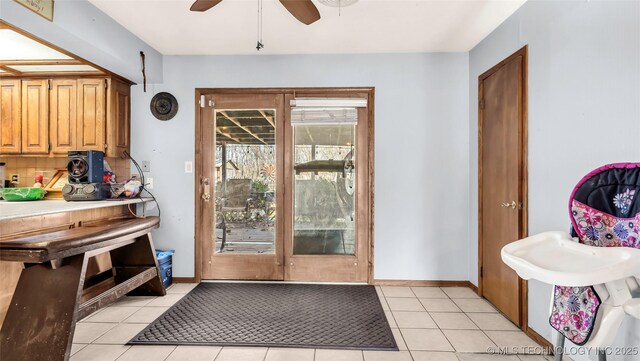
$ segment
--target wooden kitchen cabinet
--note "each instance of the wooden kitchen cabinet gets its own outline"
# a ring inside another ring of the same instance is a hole
[[[61,79],[53,79],[51,83],[49,124],[50,130],[51,153],[55,155],[66,155],[68,151],[76,149],[78,128],[77,127],[77,80]]]
[[[48,80],[23,80],[21,85],[22,95],[21,133],[22,145],[21,154],[49,154],[49,84]]]
[[[130,84],[111,78],[108,82],[107,109],[107,120],[106,136],[107,145],[105,153],[109,157],[119,157],[123,158],[123,152],[129,150],[130,146]]]
[[[77,84],[78,89],[77,100],[78,123],[77,130],[77,150],[97,150],[104,151],[106,142],[106,79],[78,79]]]
[[[0,80],[0,154],[21,154],[21,81],[17,79],[7,79],[5,80]]]
[[[70,150],[97,150],[104,151],[107,157],[123,157],[124,151],[128,151],[130,146],[130,88],[131,84],[117,78],[59,78],[39,80],[13,78],[0,80],[0,154],[17,154],[63,156]]]

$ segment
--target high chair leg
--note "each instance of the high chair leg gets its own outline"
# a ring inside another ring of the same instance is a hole
[[[562,361],[562,359],[564,351],[564,347],[565,339],[564,335],[558,332],[557,335],[556,343],[555,356],[555,361]]]
[[[607,360],[606,353],[604,349],[598,349],[598,361],[605,361]]]

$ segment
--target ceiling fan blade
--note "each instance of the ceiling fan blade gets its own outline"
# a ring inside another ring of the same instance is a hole
[[[223,0],[196,0],[189,9],[193,11],[203,12],[208,10],[221,2]]]
[[[317,8],[311,0],[279,0],[282,4],[296,19],[305,24],[309,25],[320,19],[320,14]]]

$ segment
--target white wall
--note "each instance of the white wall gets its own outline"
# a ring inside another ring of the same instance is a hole
[[[594,1],[529,1],[469,53],[469,103],[476,104],[478,79],[479,75],[526,44],[529,50],[529,234],[552,230],[568,230],[570,225],[567,210],[568,198],[573,187],[586,173],[606,163],[626,161],[640,161],[640,2]],[[474,105],[469,108],[470,178],[469,182],[471,211],[469,220],[471,281],[477,284],[477,154],[477,109]],[[548,339],[553,335],[547,321],[551,290],[550,286],[533,281],[529,283],[529,322],[533,329]],[[627,319],[617,341],[618,345],[640,345],[640,322]]]
[[[206,87],[322,87],[375,86],[375,277],[379,279],[466,280],[469,275],[467,252],[468,228],[465,223],[468,218],[468,67],[467,54],[438,54],[358,55],[268,56],[165,56],[164,61],[164,84],[151,86],[147,93],[143,93],[140,86],[135,86],[132,98],[132,154],[139,161],[150,160],[155,193],[162,207],[162,228],[153,235],[158,247],[176,249],[174,260],[174,276],[192,277],[194,269],[194,176],[184,173],[184,160],[194,160],[194,88]],[[149,99],[158,91],[168,91],[176,96],[180,107],[177,116],[168,122],[161,122],[152,117],[149,110]]]
[[[162,55],[117,23],[86,0],[55,0],[54,19],[52,23],[12,0],[0,0],[0,19],[74,54],[105,68],[134,82],[142,83],[141,64],[139,52],[144,50],[146,58],[146,73],[148,82],[162,82]]]

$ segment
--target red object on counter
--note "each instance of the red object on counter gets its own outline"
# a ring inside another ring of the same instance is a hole
[[[43,186],[43,176],[41,175],[36,175],[34,179],[34,183],[35,182],[33,187],[38,188],[42,188]]]

